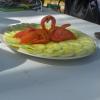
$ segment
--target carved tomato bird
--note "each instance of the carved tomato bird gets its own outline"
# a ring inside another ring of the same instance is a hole
[[[50,39],[53,41],[58,42],[66,40],[76,39],[76,37],[72,32],[67,29],[65,29],[71,25],[69,24],[65,24],[61,26],[56,26],[56,19],[52,16],[46,16],[46,18],[45,16],[41,22],[42,24],[43,22],[43,24],[42,28],[45,29],[46,29],[44,25],[45,25],[45,22],[51,21],[51,28],[49,29]]]
[[[66,40],[76,39],[76,37],[72,32],[67,29],[66,28],[71,25],[69,24],[65,24],[61,26],[56,26],[56,19],[52,16],[48,15],[48,16],[43,17],[40,24],[41,26],[41,28],[37,28],[31,27],[27,28],[22,31],[18,32],[14,35],[14,38],[18,38],[20,39],[20,43],[23,44],[38,44],[42,43],[43,44],[47,43],[51,41],[58,42]],[[50,22],[51,21],[50,27],[49,29],[46,27],[46,23]]]

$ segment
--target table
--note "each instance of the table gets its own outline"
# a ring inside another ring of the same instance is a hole
[[[96,53],[88,57],[80,59],[72,60],[50,60],[32,57],[18,53],[16,53],[7,47],[4,43],[0,43],[0,100],[100,100],[100,48],[100,40],[97,40],[94,36],[94,32],[100,32],[100,26],[77,18],[62,14],[57,13],[53,11],[49,12],[45,10],[42,12],[27,11],[19,12],[8,12],[10,13],[4,12],[0,12],[0,31],[3,32],[5,28],[9,25],[18,23],[29,22],[34,22],[38,23],[41,19],[44,16],[48,14],[55,16],[58,24],[71,23],[73,27],[77,28],[81,31],[86,33],[91,36],[96,40],[97,44],[97,49]]]

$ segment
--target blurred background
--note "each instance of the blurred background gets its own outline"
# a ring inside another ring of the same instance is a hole
[[[63,13],[64,13],[64,9],[65,3],[64,5],[64,0],[43,0],[44,4],[43,2],[43,6],[47,7],[60,12]]]
[[[41,9],[41,6],[43,6],[51,9],[59,12],[62,13],[64,12],[64,0],[0,0],[0,10],[1,10],[5,11],[5,8],[7,12],[7,10],[12,10],[17,8],[17,10],[31,9],[38,10],[36,9]]]

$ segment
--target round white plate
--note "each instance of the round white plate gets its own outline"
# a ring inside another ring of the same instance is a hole
[[[60,56],[52,56],[48,55],[50,56],[45,56],[38,54],[32,54],[28,52],[27,51],[27,50],[20,48],[16,48],[11,45],[7,42],[5,38],[3,38],[4,41],[8,46],[9,47],[14,50],[20,53],[35,57],[43,58],[50,59],[56,59],[60,60],[69,59],[75,59],[82,58],[88,56],[92,54],[96,51],[96,43],[94,39],[86,34],[79,31],[70,27],[69,30],[70,28],[73,32],[77,32],[78,34],[82,34],[86,36],[87,38],[88,36],[90,40],[91,39],[92,44],[90,45],[94,45],[93,46],[92,50],[90,47],[90,52],[85,53],[82,55],[75,55],[75,54],[70,56],[66,55]],[[6,31],[7,33],[9,29],[9,31],[13,30],[16,30],[16,28],[19,29],[21,29],[22,26],[26,27],[27,25],[31,25],[29,24],[25,23],[27,24],[23,23],[25,24],[19,24],[12,26],[11,26],[5,31],[4,35],[5,37]],[[40,24],[35,24],[34,22],[34,26],[38,27],[39,25]]]

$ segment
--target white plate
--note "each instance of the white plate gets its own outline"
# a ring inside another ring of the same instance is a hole
[[[73,32],[77,32],[78,34],[82,34],[84,35],[90,39],[91,39],[91,42],[92,44],[91,45],[93,45],[93,48],[90,48],[90,52],[89,52],[89,49],[88,52],[80,55],[73,54],[73,55],[69,56],[68,55],[64,55],[64,56],[58,56],[56,57],[56,56],[44,56],[39,54],[32,54],[28,52],[25,49],[19,48],[16,49],[16,48],[14,48],[6,42],[7,42],[5,38],[4,41],[8,45],[8,47],[12,48],[14,50],[20,53],[25,54],[30,56],[33,56],[33,57],[46,58],[46,59],[58,59],[58,60],[64,60],[64,59],[78,59],[79,58],[85,57],[90,55],[93,54],[96,51],[96,42],[94,41],[94,39],[87,35],[88,35],[81,32],[77,30],[76,29],[70,28],[72,32],[73,31]],[[16,28],[19,24],[18,25],[10,26],[10,28],[7,29],[13,28],[15,26]],[[36,24],[34,23],[35,26],[38,26],[39,24]],[[20,25],[22,25],[21,23]],[[90,45],[87,45],[90,46]],[[5,34],[4,35],[5,36]],[[92,49],[93,49],[93,50]],[[91,51],[92,50],[92,51]]]

